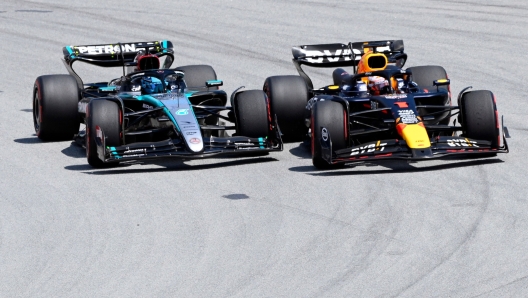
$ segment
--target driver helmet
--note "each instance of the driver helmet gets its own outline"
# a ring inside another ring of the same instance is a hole
[[[140,81],[141,85],[141,90],[143,94],[147,94],[164,93],[164,89],[161,80],[155,77],[145,76],[146,77],[142,77]]]
[[[368,87],[370,91],[371,94],[376,95],[387,93],[389,85],[389,82],[384,77],[378,76],[369,76],[368,79]]]

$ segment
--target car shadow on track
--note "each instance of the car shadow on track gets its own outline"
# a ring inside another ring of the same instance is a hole
[[[23,138],[15,139],[13,141],[20,144],[39,144],[44,142],[38,138],[34,133],[33,135],[34,137]]]
[[[86,158],[86,153],[85,149],[81,146],[80,146],[75,142],[71,142],[70,145],[62,150],[61,151],[63,154],[69,157],[78,158]],[[41,140],[34,134],[32,135],[35,137],[21,138],[13,140],[14,142],[22,144],[39,144],[46,143],[46,142]]]
[[[65,169],[73,171],[80,171],[86,174],[95,175],[107,175],[124,174],[147,173],[164,172],[187,171],[204,170],[208,169],[223,168],[233,166],[237,166],[249,164],[263,163],[267,162],[278,161],[277,159],[270,157],[247,157],[249,158],[218,162],[219,163],[196,165],[189,165],[184,162],[186,161],[178,160],[159,160],[155,162],[143,162],[139,161],[123,163],[116,167],[103,169],[93,169],[89,164],[81,165],[76,165],[66,166]],[[142,169],[134,168],[130,169],[129,167],[135,165],[147,165],[145,166],[154,165],[162,166],[165,168],[148,168]]]
[[[289,169],[290,171],[301,172],[314,176],[333,176],[356,175],[379,174],[409,173],[435,171],[455,168],[477,166],[481,165],[503,163],[504,161],[497,158],[491,159],[467,160],[463,161],[430,166],[416,167],[405,161],[401,161],[371,162],[344,166],[346,167],[328,171],[318,170],[312,166],[307,166],[293,167]],[[385,167],[385,169],[377,170],[376,169],[370,170],[360,170],[354,169],[360,166],[365,167]]]

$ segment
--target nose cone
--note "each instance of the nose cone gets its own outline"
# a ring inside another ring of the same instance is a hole
[[[423,149],[431,147],[430,139],[424,126],[422,122],[414,124],[407,124],[401,123],[397,124],[397,130],[398,132],[406,142],[410,149]]]

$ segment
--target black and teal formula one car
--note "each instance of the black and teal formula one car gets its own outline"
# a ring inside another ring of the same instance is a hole
[[[224,83],[217,79],[215,70],[210,65],[190,65],[171,68],[174,57],[174,50],[171,41],[159,41],[77,46],[63,47],[64,61],[69,75],[45,75],[37,78],[33,90],[33,117],[37,137],[45,141],[73,139],[85,146],[88,162],[92,167],[104,167],[125,161],[165,157],[176,157],[184,159],[202,158],[230,154],[257,154],[283,150],[283,146],[278,125],[270,110],[266,94],[260,90],[237,90],[230,96],[231,106],[226,106],[228,97],[225,91],[218,89]],[[108,82],[84,83],[71,66],[78,61],[102,67],[123,67],[123,75]],[[80,125],[84,122],[86,129],[80,131]],[[234,134],[226,134],[226,130],[235,130]],[[218,125],[229,122],[233,125]]]

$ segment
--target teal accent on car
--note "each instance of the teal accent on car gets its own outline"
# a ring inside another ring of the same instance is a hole
[[[114,156],[115,154],[115,158],[118,159],[122,158],[120,157],[116,151],[117,151],[115,147],[107,147]]]
[[[70,46],[66,46],[66,48],[70,55],[70,58],[75,58],[75,56],[76,56],[74,52],[71,48]]]
[[[106,92],[113,92],[117,89],[116,88],[115,86],[109,86],[105,87],[99,87],[99,91]]]

